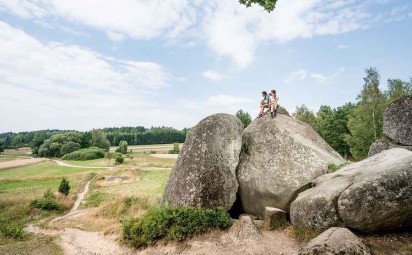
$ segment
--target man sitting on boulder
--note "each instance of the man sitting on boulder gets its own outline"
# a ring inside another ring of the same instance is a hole
[[[262,91],[262,95],[263,99],[261,102],[260,107],[260,112],[258,117],[262,117],[264,112],[265,108],[270,108],[270,97],[267,93],[266,91]]]

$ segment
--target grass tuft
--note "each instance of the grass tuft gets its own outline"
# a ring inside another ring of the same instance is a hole
[[[222,208],[206,209],[186,207],[174,208],[157,207],[150,210],[142,217],[133,219],[123,222],[123,234],[125,239],[131,241],[135,247],[140,247],[152,245],[162,239],[167,240],[182,241],[187,238],[204,233],[211,229],[227,229],[232,225],[232,221],[228,213]]]

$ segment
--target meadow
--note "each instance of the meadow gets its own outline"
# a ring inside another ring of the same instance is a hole
[[[149,153],[164,153],[171,149],[172,145],[155,145],[151,146],[130,146],[132,151],[123,164],[115,165],[114,160],[100,159],[85,161],[61,161],[69,166],[62,166],[51,160],[28,166],[0,170],[0,227],[6,223],[22,230],[22,235],[14,238],[0,234],[0,254],[58,254],[63,253],[56,238],[48,236],[28,233],[23,228],[29,224],[59,228],[73,227],[89,231],[98,231],[107,234],[119,235],[121,231],[121,222],[125,219],[141,215],[149,209],[157,205],[162,194],[171,170],[175,163],[175,158],[163,158],[153,157]],[[30,201],[41,198],[46,191],[50,189],[56,192],[60,182],[64,176],[70,181],[71,191],[68,197],[57,196],[57,200],[64,205],[64,210],[56,212],[46,212],[31,208]],[[89,180],[91,180],[89,191],[80,207],[82,217],[75,218],[56,224],[48,222],[57,216],[67,213],[76,199],[77,195]],[[17,160],[21,154],[7,154],[0,157],[0,162],[8,160]]]

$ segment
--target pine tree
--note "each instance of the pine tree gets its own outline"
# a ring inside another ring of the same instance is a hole
[[[64,177],[62,180],[58,189],[59,193],[64,194],[66,197],[69,193],[70,189],[71,188],[68,180]]]

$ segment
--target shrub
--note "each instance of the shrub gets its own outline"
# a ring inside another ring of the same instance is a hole
[[[120,141],[119,146],[116,150],[116,152],[123,153],[121,154],[126,154],[127,152],[128,145],[127,141]]]
[[[150,150],[149,154],[150,153],[151,154],[155,154],[158,153],[154,150]]]
[[[61,182],[58,189],[59,193],[64,194],[66,197],[69,193],[70,189],[71,188],[68,180],[64,177]]]
[[[174,142],[173,149],[169,151],[169,154],[179,154],[180,152],[179,143],[175,143]]]
[[[124,162],[124,158],[123,154],[119,153],[115,153],[114,157],[116,164],[122,164]]]
[[[149,210],[143,217],[123,222],[123,230],[124,238],[131,241],[136,247],[151,245],[162,239],[180,241],[192,236],[204,233],[211,229],[226,229],[230,227],[232,223],[232,221],[226,210],[222,208],[206,209],[185,207],[177,208],[170,208],[160,207]]]
[[[56,201],[56,198],[51,190],[49,189],[50,190],[46,191],[41,199],[36,199],[32,201],[31,200],[30,207],[39,209],[45,211],[61,211],[63,208],[63,206],[59,203]]]
[[[75,151],[80,149],[81,147],[82,146],[78,143],[72,142],[70,141],[63,145],[60,150],[60,155],[62,155],[62,156]]]
[[[62,159],[67,160],[79,160],[79,161],[96,159],[105,157],[105,151],[99,148],[95,147],[91,147],[89,148],[81,149],[70,153],[63,156]]]
[[[19,223],[14,222],[14,223],[4,218],[1,218],[0,221],[0,232],[3,236],[16,239],[21,239],[25,236],[24,225]]]

